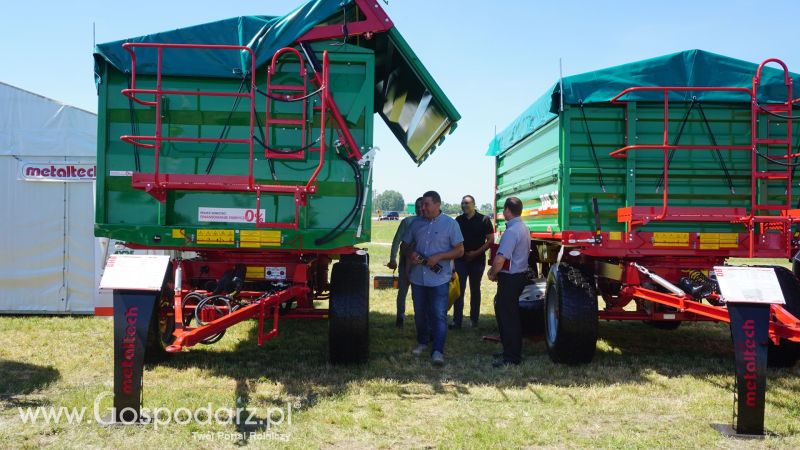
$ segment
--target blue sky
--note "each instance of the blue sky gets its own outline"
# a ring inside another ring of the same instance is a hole
[[[463,116],[458,129],[423,166],[416,168],[377,115],[374,144],[381,148],[376,164],[374,187],[377,191],[396,189],[409,201],[428,189],[438,190],[446,202],[457,202],[464,193],[473,194],[479,204],[491,202],[493,191],[493,159],[484,155],[496,127],[499,132],[558,78],[558,59],[563,58],[565,76],[687,49],[698,48],[754,62],[773,56],[784,60],[794,72],[800,71],[800,41],[795,24],[800,11],[800,2],[787,0],[755,1],[573,1],[390,0],[385,10]],[[195,0],[117,2],[119,1],[48,1],[6,2],[0,19],[0,81],[91,111],[97,110],[92,73],[92,22],[96,24],[97,42],[106,42],[241,15],[281,15],[296,7],[302,0],[274,0],[228,2]]]

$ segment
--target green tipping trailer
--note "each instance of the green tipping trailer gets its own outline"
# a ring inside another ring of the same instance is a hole
[[[421,164],[455,128],[460,116],[376,0],[312,0],[281,17],[246,16],[99,45],[95,51],[95,74],[99,98],[96,235],[124,241],[131,248],[174,251],[163,269],[164,259],[117,255],[108,263],[109,287],[114,289],[115,342],[115,407],[137,407],[141,368],[125,370],[125,361],[136,366],[146,347],[148,355],[157,357],[201,343],[210,345],[223,337],[226,328],[247,319],[258,318],[258,345],[277,335],[279,318],[324,319],[329,320],[329,352],[333,363],[363,362],[368,357],[368,254],[357,246],[370,240],[372,167],[374,163],[373,116],[378,113],[416,164]],[[155,292],[127,280],[121,268],[143,273],[166,273]],[[138,334],[140,347],[127,347],[134,323],[148,323]]]
[[[119,139],[124,135],[155,136],[155,108],[120,94],[131,87],[131,61],[122,43],[154,43],[233,45],[255,45],[256,64],[255,87],[264,93],[267,85],[267,66],[273,53],[280,47],[273,40],[288,45],[303,39],[302,31],[318,23],[344,21],[338,2],[311,2],[300,9],[313,11],[286,23],[271,17],[242,17],[98,46],[95,56],[99,98],[99,119],[96,235],[154,248],[242,248],[248,245],[239,232],[256,230],[255,190],[218,191],[211,185],[224,177],[247,174],[250,157],[248,143],[164,141],[160,149],[158,170],[173,177],[194,175],[199,188],[161,190],[132,185],[132,177],[148,182],[144,173],[154,173],[154,151]],[[373,147],[373,114],[378,112],[416,163],[421,164],[455,127],[460,116],[395,27],[368,39],[355,34],[344,42],[340,40],[307,41],[319,61],[326,50],[330,59],[331,96],[358,148],[363,154]],[[337,125],[330,117],[326,125],[326,160],[315,185],[317,190],[299,212],[298,228],[263,227],[264,243],[259,247],[272,250],[306,250],[342,248],[369,241],[370,214],[362,214],[330,239],[324,239],[353,207],[356,194],[352,167],[336,155],[353,149],[337,150]],[[282,154],[278,150],[294,151],[319,140],[319,96],[311,97],[306,105],[307,126],[288,123],[302,115],[298,103],[271,101],[270,119],[287,123],[265,124],[267,97],[256,92],[253,171],[256,184],[293,185],[305,184],[317,167],[319,158],[315,148]],[[199,138],[250,141],[249,99],[215,95],[166,95],[161,95],[161,135],[167,139]],[[248,93],[241,71],[243,56],[232,50],[178,48],[163,50],[163,88],[200,92]],[[261,221],[285,225],[295,220],[295,199],[292,193],[261,193]],[[153,89],[155,85],[153,48],[137,48],[136,88]],[[298,60],[288,57],[281,59],[272,85],[298,84]],[[363,165],[359,173],[369,190],[368,165]],[[260,143],[268,133],[266,146],[277,150],[267,156]],[[353,2],[345,11],[350,17],[357,13]],[[237,37],[239,27],[250,34]],[[308,82],[307,93],[318,89]],[[371,197],[367,195],[367,211],[371,210]],[[158,192],[166,198],[160,199],[152,193]]]
[[[699,50],[692,50],[563,78],[492,140],[488,153],[496,162],[496,195],[497,229],[504,230],[503,201],[513,195],[523,201],[522,219],[532,233],[531,278],[540,276],[546,294],[538,309],[552,360],[578,364],[592,360],[597,336],[597,320],[641,320],[660,328],[674,329],[684,320],[728,320],[712,267],[723,265],[728,257],[790,258],[799,250],[794,223],[798,220],[800,192],[793,169],[800,159],[800,121],[794,120],[799,106],[791,89],[800,79],[776,59],[764,62],[784,67],[765,67]],[[800,315],[800,299],[794,285],[796,278],[781,268],[777,270],[790,314],[785,320],[772,320],[771,343],[771,359],[791,364],[800,356],[797,343],[800,339],[797,324],[788,333],[782,327]],[[603,301],[598,312],[598,293]]]

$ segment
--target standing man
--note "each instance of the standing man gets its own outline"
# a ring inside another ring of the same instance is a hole
[[[441,198],[436,191],[428,191],[423,196],[423,217],[413,222],[402,239],[411,260],[410,277],[415,316],[417,346],[411,351],[415,355],[421,355],[428,347],[429,339],[433,339],[431,356],[432,364],[439,366],[444,364],[444,348],[447,331],[447,317],[449,284],[452,274],[451,261],[462,256],[464,251],[462,235],[456,221],[441,212]]]
[[[521,361],[522,332],[519,311],[519,299],[525,284],[525,273],[527,269],[531,242],[529,230],[520,218],[523,206],[521,200],[516,197],[510,197],[505,201],[503,215],[506,222],[506,229],[501,238],[497,253],[487,274],[489,279],[498,282],[497,293],[495,299],[495,311],[503,347],[502,359],[493,363],[493,367],[501,367],[511,365],[518,365]]]
[[[422,215],[422,206],[423,198],[419,197],[415,202],[415,215],[404,218],[400,223],[393,239],[390,254],[390,259],[386,266],[393,270],[398,269],[398,291],[396,301],[396,327],[403,327],[405,314],[405,303],[409,285],[408,266],[406,262],[408,258],[400,245],[402,239],[412,222]],[[399,267],[397,260],[398,248],[400,251]]]
[[[485,252],[493,242],[494,230],[490,218],[476,211],[475,197],[466,194],[462,199],[461,204],[463,214],[456,218],[464,240],[464,256],[455,260],[455,269],[459,278],[461,292],[458,298],[454,303],[453,322],[449,329],[460,329],[462,325],[465,292],[465,288],[469,279],[470,297],[470,323],[472,327],[477,327],[480,313],[481,293],[481,282],[486,264],[485,259]]]

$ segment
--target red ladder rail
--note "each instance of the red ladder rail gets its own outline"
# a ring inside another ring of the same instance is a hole
[[[751,207],[750,218],[755,217],[758,210],[792,210],[792,191],[791,186],[792,168],[790,164],[786,164],[784,171],[776,172],[757,172],[758,145],[770,146],[785,145],[787,154],[776,157],[789,163],[794,155],[792,151],[792,79],[787,66],[781,60],[774,58],[769,58],[759,65],[752,83],[751,106],[751,127],[752,147],[751,163],[752,167],[751,190]],[[763,105],[758,104],[758,90],[760,86],[763,68],[770,63],[776,63],[783,69],[784,83],[787,89],[787,101],[781,104]],[[785,139],[759,138],[758,119],[760,115],[771,113],[785,113],[787,131]],[[782,205],[758,204],[757,185],[759,180],[784,180],[786,187],[786,198]]]
[[[267,70],[266,103],[265,132],[265,154],[266,158],[285,159],[304,159],[307,136],[307,117],[308,95],[307,85],[308,81],[304,58],[295,48],[285,47],[276,52]],[[270,133],[272,125],[281,125],[295,128],[300,127],[301,140],[299,149],[281,149],[285,151],[270,148]],[[299,62],[299,70],[300,84],[295,85],[283,84],[275,84],[271,81],[277,70],[276,65],[283,54],[289,54],[295,56]],[[272,106],[275,101],[291,102],[298,101],[301,106],[300,117],[295,119],[277,118],[271,117]],[[292,91],[295,95],[285,94]]]

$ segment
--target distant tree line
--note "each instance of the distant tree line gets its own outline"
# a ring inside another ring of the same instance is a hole
[[[373,199],[373,209],[384,212],[389,211],[394,211],[405,212],[407,203],[401,194],[394,190],[386,190],[376,195]],[[457,215],[462,213],[460,203],[452,203],[442,202],[441,208],[444,213],[450,215]],[[484,203],[477,209],[483,214],[488,214],[494,212],[491,203]]]
[[[403,197],[399,192],[392,190],[386,190],[377,195],[374,200],[373,208],[382,211],[396,211],[403,212],[406,208],[406,203]]]

